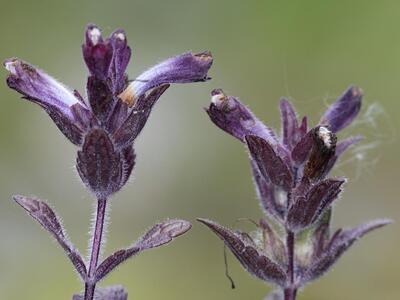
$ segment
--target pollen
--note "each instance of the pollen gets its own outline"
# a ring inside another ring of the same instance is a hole
[[[89,38],[93,44],[93,45],[97,45],[99,43],[101,35],[101,31],[96,27],[92,28],[89,32]]]

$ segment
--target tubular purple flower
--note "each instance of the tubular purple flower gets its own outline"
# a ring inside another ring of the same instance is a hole
[[[85,42],[82,46],[83,57],[91,75],[103,80],[107,78],[110,65],[113,53],[112,47],[108,40],[104,41],[101,34],[101,30],[96,26],[91,24],[92,25],[88,25],[85,34]]]
[[[211,102],[209,107],[206,111],[212,121],[220,128],[230,134],[244,143],[246,135],[254,135],[263,138],[271,144],[275,145],[277,142],[274,132],[260,121],[256,117],[251,111],[236,98],[231,96],[227,96],[221,89],[214,89],[211,94]]]
[[[209,79],[207,73],[213,62],[211,53],[207,51],[208,52],[197,53],[195,54],[190,52],[168,59],[144,72],[135,79],[119,96],[122,100],[130,106],[133,106],[145,93],[151,89],[164,84],[175,83],[187,83],[192,82],[205,81]]]
[[[162,94],[168,89],[170,83],[188,83],[208,80],[208,71],[212,64],[211,52],[204,52],[196,54],[188,53],[169,59],[145,72],[129,85],[128,77],[125,72],[131,56],[131,50],[127,43],[125,32],[121,29],[116,30],[107,38],[103,39],[100,29],[94,25],[87,25],[84,41],[82,47],[83,57],[89,71],[86,87],[87,91],[87,100],[83,99],[77,91],[72,91],[42,71],[18,59],[5,60],[4,66],[10,73],[7,79],[7,84],[28,99],[44,108],[59,128],[79,149],[77,153],[76,166],[79,176],[84,184],[97,200],[96,217],[94,221],[89,261],[85,263],[77,251],[72,246],[66,236],[55,213],[44,202],[34,198],[16,196],[15,200],[57,240],[72,262],[85,284],[84,295],[75,295],[74,299],[94,300],[92,299],[127,300],[127,294],[122,287],[97,289],[95,284],[120,264],[139,252],[166,244],[190,229],[192,224],[183,220],[170,220],[157,224],[132,247],[120,250],[100,262],[106,216],[110,197],[121,189],[127,182],[134,168],[136,155],[133,146],[135,140],[144,127],[154,105]]]
[[[345,93],[336,100],[336,102],[331,105],[321,118],[320,123],[322,125],[328,125],[330,130],[335,133],[341,130],[349,125],[354,119],[358,114],[361,108],[361,102],[363,94],[361,89],[351,85]]]
[[[4,66],[9,72],[7,79],[8,86],[22,94],[24,98],[29,100],[39,105],[46,110],[46,111],[53,120],[64,135],[74,144],[80,145],[82,142],[83,135],[91,119],[91,113],[77,92],[73,92],[53,78],[42,71],[19,59],[13,58],[5,61]]]
[[[7,79],[7,83],[10,88],[14,89],[29,99],[45,108],[51,107],[57,109],[65,115],[73,120],[73,115],[71,108],[74,104],[84,105],[76,96],[76,95],[62,84],[42,71],[25,62],[15,58],[4,61],[5,68],[9,71],[9,75]]]

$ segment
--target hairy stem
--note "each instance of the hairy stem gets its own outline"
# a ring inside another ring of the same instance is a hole
[[[104,227],[106,211],[106,202],[107,202],[105,198],[99,198],[97,204],[97,210],[96,214],[95,227],[93,232],[91,252],[90,259],[90,263],[88,273],[88,277],[85,284],[85,291],[84,300],[93,300],[96,283],[94,279],[94,275],[96,270],[101,249]]]
[[[289,284],[284,290],[284,300],[295,300],[296,298],[297,290],[294,283],[294,255],[295,239],[295,235],[292,231],[288,230],[287,231],[286,241],[287,255],[288,262],[287,275],[289,280]]]

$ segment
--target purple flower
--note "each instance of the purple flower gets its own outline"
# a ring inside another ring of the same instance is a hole
[[[171,83],[187,83],[209,80],[207,73],[212,64],[211,52],[204,52],[196,54],[186,53],[166,60],[146,71],[130,82],[125,72],[131,56],[131,50],[127,43],[127,39],[123,30],[117,30],[104,40],[99,28],[94,25],[89,25],[86,30],[84,43],[82,47],[84,59],[90,73],[87,82],[87,99],[83,99],[77,91],[72,91],[44,72],[19,59],[9,59],[4,62],[4,66],[10,73],[7,79],[8,86],[23,95],[24,98],[38,104],[44,108],[59,128],[72,143],[81,147],[77,160],[77,168],[80,176],[88,188],[99,198],[105,198],[116,192],[126,183],[134,166],[135,156],[132,145],[144,126],[153,106]]]
[[[89,25],[86,30],[84,43],[82,47],[84,60],[89,70],[87,82],[87,100],[76,91],[72,91],[44,72],[19,59],[8,59],[3,63],[9,74],[7,81],[8,86],[21,94],[24,98],[41,106],[50,116],[62,132],[71,142],[79,147],[76,163],[76,167],[83,182],[98,200],[89,261],[86,262],[68,239],[54,211],[41,199],[15,195],[14,200],[22,207],[54,237],[66,253],[85,286],[84,295],[75,295],[73,299],[126,300],[128,295],[121,286],[96,289],[96,284],[123,262],[145,250],[167,244],[190,229],[192,225],[187,221],[175,219],[162,222],[155,225],[140,239],[129,247],[117,251],[100,262],[100,256],[109,197],[125,185],[135,165],[134,141],[144,127],[154,105],[162,94],[168,89],[171,83],[187,83],[205,81],[209,79],[207,73],[213,62],[210,52],[195,53],[187,53],[168,59],[145,72],[133,80],[129,80],[125,72],[131,56],[131,50],[127,43],[127,39],[123,30],[116,30],[108,38],[103,39],[100,29],[94,25]]]
[[[350,229],[340,229],[333,234],[329,233],[332,205],[338,198],[343,189],[345,178],[328,178],[329,173],[337,160],[349,147],[361,140],[359,136],[351,137],[341,142],[337,142],[336,133],[349,125],[357,115],[361,107],[362,92],[359,88],[352,86],[333,103],[323,115],[319,123],[308,129],[307,117],[299,119],[291,103],[285,99],[280,100],[282,127],[280,136],[265,125],[244,105],[236,98],[225,94],[219,89],[212,92],[211,104],[206,111],[214,124],[246,145],[249,153],[253,176],[260,204],[268,219],[261,220],[255,233],[249,235],[240,231],[233,231],[207,219],[198,219],[220,237],[249,273],[258,278],[278,285],[282,290],[281,294],[275,293],[270,297],[288,300],[295,299],[297,290],[326,272],[355,241],[368,232],[389,223],[389,220],[378,220]],[[308,237],[306,243],[300,246],[299,235]],[[267,220],[274,221],[277,226],[270,226]],[[282,229],[276,232],[275,227]]]

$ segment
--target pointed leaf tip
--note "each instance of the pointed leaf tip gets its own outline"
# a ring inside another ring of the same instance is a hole
[[[95,281],[98,282],[106,276],[113,270],[128,259],[140,253],[141,251],[161,246],[170,242],[175,238],[187,232],[193,226],[188,221],[182,220],[175,219],[162,222],[155,225],[148,231],[132,246],[130,248],[118,250],[108,257],[96,268]]]
[[[28,214],[34,218],[38,223],[54,237],[63,249],[69,258],[71,262],[83,280],[85,280],[86,274],[87,273],[86,266],[83,259],[77,250],[73,246],[66,236],[63,229],[61,224],[57,216],[53,210],[43,201],[39,199],[31,197],[27,197],[19,195],[15,195],[13,198],[20,206],[26,210]]]
[[[338,260],[344,252],[346,252],[352,245],[356,241],[362,237],[366,234],[374,230],[389,224],[393,221],[389,219],[376,219],[378,220],[371,221],[353,228],[342,230],[340,229],[333,235],[326,248],[320,256],[316,258],[309,268],[302,277],[302,284],[312,281],[318,278],[328,271]]]
[[[136,245],[142,250],[157,247],[170,242],[174,238],[179,236],[187,232],[192,226],[190,222],[183,220],[167,220],[169,221],[162,222],[157,224],[146,233],[139,241]]]
[[[231,251],[247,271],[252,275],[260,279],[268,282],[272,282],[283,287],[286,281],[286,275],[282,267],[273,261],[260,251],[248,235],[242,234],[238,232],[235,232],[216,223],[210,220],[201,218],[196,219],[211,229],[225,244]]]

